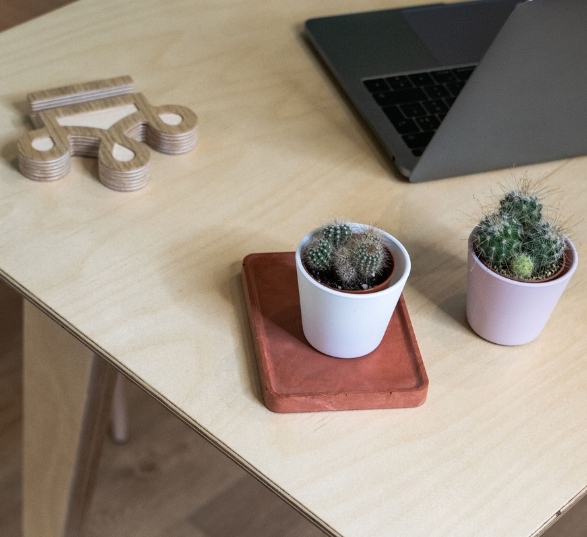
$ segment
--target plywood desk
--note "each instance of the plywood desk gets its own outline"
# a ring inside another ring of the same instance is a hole
[[[518,172],[506,171],[419,185],[408,184],[389,166],[300,36],[302,22],[311,16],[400,4],[401,0],[246,1],[81,0],[72,5],[0,35],[0,276],[28,299],[25,330],[25,537],[55,537],[75,530],[83,512],[82,492],[88,488],[100,427],[100,402],[106,400],[112,364],[330,535],[347,537],[536,536],[587,490],[587,365],[587,292],[585,263],[580,267],[541,339],[521,348],[504,348],[484,342],[472,333],[464,319],[466,239],[479,209],[477,200]],[[262,402],[240,281],[241,261],[250,252],[291,251],[309,228],[339,214],[376,224],[400,238],[412,255],[413,271],[404,294],[430,380],[427,403],[415,409],[278,415],[267,410]],[[24,97],[31,91],[126,74],[154,104],[177,103],[191,108],[200,116],[200,143],[194,152],[176,157],[153,154],[152,182],[144,189],[133,193],[116,193],[99,184],[94,162],[80,159],[67,178],[45,185],[21,177],[15,165],[17,139],[28,129]],[[554,189],[553,200],[576,216],[573,236],[580,252],[586,245],[587,158],[534,166],[528,173],[544,177]]]

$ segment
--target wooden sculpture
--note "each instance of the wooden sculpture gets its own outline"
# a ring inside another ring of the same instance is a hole
[[[143,187],[148,183],[150,167],[150,153],[144,143],[157,151],[170,155],[186,153],[195,147],[197,140],[197,116],[188,108],[176,105],[152,106],[141,93],[133,93],[133,81],[129,76],[115,78],[37,92],[28,95],[31,120],[36,129],[22,136],[18,144],[18,162],[21,173],[28,178],[39,181],[52,181],[62,178],[70,171],[70,156],[84,156],[97,157],[99,165],[99,179],[106,186],[117,191],[133,191]]]

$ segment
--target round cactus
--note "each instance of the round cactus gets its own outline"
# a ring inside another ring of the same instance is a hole
[[[372,278],[379,274],[385,266],[386,262],[386,251],[378,235],[372,230],[369,230],[355,235],[350,242],[353,260],[359,278],[367,279]]]
[[[500,201],[500,206],[499,210],[500,214],[509,214],[515,218],[525,227],[529,226],[541,220],[542,216],[542,210],[543,206],[539,199],[537,194],[526,189],[517,189],[506,193]]]
[[[566,245],[566,237],[559,226],[554,222],[543,218],[543,205],[539,197],[539,190],[527,178],[519,182],[519,187],[505,193],[499,201],[497,211],[484,217],[479,224],[474,241],[475,251],[481,260],[491,269],[505,276],[518,279],[539,280],[552,276],[561,265]]]
[[[331,243],[334,248],[338,247],[345,243],[350,236],[352,232],[350,227],[347,222],[343,221],[336,221],[325,226],[322,233],[323,237]]]
[[[333,266],[336,273],[342,284],[342,287],[351,290],[358,278],[357,268],[353,262],[351,250],[346,246],[340,246],[335,252],[333,256]]]
[[[327,271],[331,265],[331,257],[333,248],[331,242],[321,236],[313,238],[305,249],[304,252],[304,261],[309,269],[319,272]]]
[[[531,255],[538,269],[552,267],[558,265],[563,256],[565,247],[565,236],[555,223],[547,221],[542,221],[534,224],[527,234],[527,239],[524,245],[524,251]]]
[[[320,233],[313,237],[303,251],[303,260],[306,267],[318,281],[331,287],[347,290],[356,290],[367,289],[378,283],[378,279],[386,267],[390,267],[392,263],[391,257],[383,243],[379,231],[374,228],[352,229],[348,223],[340,221],[336,221],[322,228]]]
[[[487,216],[479,223],[476,238],[476,250],[491,268],[497,269],[507,265],[514,256],[522,252],[522,233],[523,229],[521,224],[517,219],[512,216],[507,214],[494,213]]]
[[[534,269],[534,262],[531,257],[527,254],[520,254],[513,257],[510,267],[512,273],[516,278],[521,279],[529,279],[531,276]]]

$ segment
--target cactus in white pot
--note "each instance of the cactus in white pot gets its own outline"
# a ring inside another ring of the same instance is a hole
[[[309,232],[299,243],[296,252],[296,263],[303,331],[309,343],[320,352],[339,358],[355,358],[368,354],[377,348],[381,342],[410,272],[411,265],[408,253],[398,240],[384,231],[367,225],[338,220]]]
[[[558,223],[558,216],[547,218],[540,190],[535,183],[525,178],[513,188],[505,190],[496,207],[479,221],[469,238],[468,282],[467,301],[467,318],[472,329],[487,340],[504,345],[517,345],[532,341],[540,334],[577,266],[578,256],[572,243]]]
[[[366,226],[353,230],[348,222],[343,220],[335,220],[314,233],[311,239],[305,246],[301,254],[304,265],[316,280],[334,289],[350,291],[358,291],[369,290],[379,283],[393,269],[393,260],[383,241],[380,231],[372,227]]]

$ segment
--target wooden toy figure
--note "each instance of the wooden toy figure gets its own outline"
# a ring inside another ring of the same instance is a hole
[[[172,155],[185,153],[194,148],[197,142],[197,116],[188,108],[176,105],[152,106],[142,94],[133,92],[133,83],[131,77],[125,76],[28,94],[31,120],[36,129],[22,136],[18,144],[18,160],[21,173],[28,178],[39,181],[53,181],[65,176],[70,171],[70,156],[98,157],[100,181],[109,188],[120,191],[138,190],[148,184],[150,168],[150,153],[145,144],[157,151]]]

